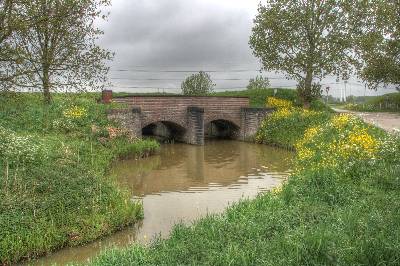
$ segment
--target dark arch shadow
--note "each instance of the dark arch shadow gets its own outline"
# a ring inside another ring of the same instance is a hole
[[[239,133],[240,127],[233,122],[232,122],[228,120],[221,119],[217,119],[212,121],[205,125],[205,137],[211,139],[236,139],[239,137]]]
[[[142,136],[145,137],[150,137],[155,138],[160,141],[163,142],[167,143],[180,142],[185,142],[185,139],[186,129],[181,126],[180,125],[170,121],[158,121],[149,124],[142,128]]]

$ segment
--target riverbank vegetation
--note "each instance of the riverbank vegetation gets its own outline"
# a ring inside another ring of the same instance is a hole
[[[277,114],[266,120],[258,135],[258,141],[273,144],[293,146],[297,152],[294,171],[284,184],[270,192],[259,195],[255,200],[245,200],[232,206],[220,215],[210,215],[190,225],[176,225],[168,239],[156,239],[147,247],[135,245],[123,250],[116,249],[108,251],[91,261],[90,265],[302,265],[395,265],[400,259],[400,160],[400,137],[388,134],[348,114],[335,115],[309,112],[289,106],[281,105],[282,101],[270,101],[279,105]],[[286,123],[297,126],[292,120],[302,116],[308,124],[299,126],[300,133],[295,130],[287,131]],[[268,125],[276,128],[271,131],[265,131]],[[293,135],[281,140],[280,135]]]
[[[210,95],[221,96],[246,97],[249,97],[251,107],[265,107],[265,102],[268,97],[273,97],[285,100],[292,102],[292,105],[298,107],[302,106],[302,101],[299,96],[297,91],[293,89],[279,88],[257,88],[255,89],[233,91],[217,92]],[[328,112],[332,112],[332,110],[329,106],[325,105],[322,101],[318,99],[314,99],[310,104],[310,110],[323,110]]]
[[[392,93],[380,96],[374,96],[366,98],[362,97],[354,97],[354,99],[350,99],[351,102],[343,106],[344,109],[365,112],[400,112],[400,93],[398,92],[396,93]],[[361,98],[361,100],[358,99]]]
[[[34,257],[62,247],[82,244],[112,232],[125,225],[133,223],[142,216],[142,207],[140,203],[130,201],[130,195],[118,187],[113,177],[108,176],[107,170],[111,162],[116,159],[134,156],[138,158],[155,152],[158,148],[158,143],[151,141],[138,141],[129,139],[116,125],[107,120],[106,113],[109,106],[96,104],[94,94],[64,95],[54,95],[52,104],[44,105],[40,94],[1,93],[0,98],[0,264],[7,264]]]
[[[314,126],[321,125],[329,120],[332,115],[330,112],[308,110],[298,107],[293,106],[291,102],[283,99],[278,99],[270,96],[267,101],[267,107],[277,108],[277,111],[273,113],[264,120],[257,134],[256,138],[256,142],[270,145],[274,145],[293,150],[296,143],[304,134],[307,128]]]

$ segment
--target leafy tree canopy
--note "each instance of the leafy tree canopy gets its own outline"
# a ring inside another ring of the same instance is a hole
[[[251,78],[247,87],[248,90],[255,89],[262,89],[269,88],[270,86],[270,82],[268,78],[266,77],[260,76],[256,76],[256,78]]]
[[[198,74],[194,74],[187,78],[186,79],[181,85],[182,93],[185,95],[205,95],[213,91],[215,84],[213,83],[209,74],[202,71],[201,70]]]
[[[18,10],[18,12],[11,12],[8,19],[4,20],[13,22],[21,20],[30,22],[24,24],[24,30],[15,31],[8,38],[8,43],[12,46],[18,48],[17,55],[18,63],[12,65],[14,72],[23,74],[12,77],[15,87],[41,89],[46,103],[51,102],[51,92],[62,91],[81,91],[101,89],[105,85],[108,69],[105,62],[113,57],[109,51],[100,48],[95,42],[103,32],[95,27],[95,21],[105,17],[101,10],[102,6],[110,5],[110,0],[5,0],[1,6],[5,10]],[[10,2],[7,9],[6,3]]]
[[[265,70],[285,73],[286,77],[297,80],[300,85],[297,87],[303,90],[300,94],[305,105],[309,104],[315,96],[312,84],[317,83],[327,75],[338,75],[350,71],[352,59],[350,28],[348,24],[348,12],[351,5],[350,1],[334,0],[321,1],[317,0],[268,0],[265,5],[260,4],[250,39],[250,45],[255,56],[259,58]]]
[[[356,30],[355,39],[355,44],[358,57],[360,64],[359,73],[362,79],[368,83],[371,88],[376,88],[380,84],[393,84],[400,88],[400,2],[393,0],[388,1],[372,0],[370,1],[359,1],[357,8],[354,9],[353,24]]]

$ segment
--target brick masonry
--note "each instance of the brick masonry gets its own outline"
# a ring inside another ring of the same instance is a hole
[[[125,97],[112,98],[114,102],[126,104],[128,108],[121,110],[111,110],[108,115],[110,119],[116,120],[135,137],[141,138],[142,134],[142,129],[150,125],[160,122],[167,122],[185,130],[184,136],[180,140],[190,144],[204,145],[204,141],[205,129],[209,127],[210,123],[217,120],[229,121],[235,127],[239,129],[236,138],[242,140],[248,140],[253,138],[263,119],[274,110],[263,108],[249,108],[249,98],[245,97],[225,97],[203,96],[196,97],[184,96],[129,96]],[[107,101],[109,101],[109,94],[107,94]]]

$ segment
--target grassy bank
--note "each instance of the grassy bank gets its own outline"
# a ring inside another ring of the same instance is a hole
[[[232,91],[218,92],[211,94],[217,96],[233,96],[250,97],[250,105],[253,107],[265,107],[266,100],[270,97],[274,97],[292,102],[294,106],[300,107],[302,104],[298,96],[297,91],[293,89],[275,88],[270,88],[266,89],[254,89],[250,90]],[[310,109],[317,111],[325,111],[329,112],[333,111],[320,100],[314,100],[311,104]]]
[[[270,97],[274,96],[274,88],[268,89],[254,89],[250,90],[232,91],[218,92],[211,94],[217,96],[233,96],[250,97],[250,105],[253,107],[264,107],[266,99]],[[290,89],[276,89],[276,97],[294,102],[295,105],[300,105],[297,94],[296,90]]]
[[[295,146],[297,153],[294,172],[283,186],[265,194],[259,195],[255,200],[245,200],[228,208],[222,215],[211,215],[196,222],[192,226],[176,225],[168,239],[155,241],[148,247],[137,245],[122,250],[118,249],[110,250],[93,260],[90,265],[398,265],[400,257],[400,137],[388,135],[381,130],[366,124],[357,118],[347,115],[312,114],[288,106],[279,108],[280,114],[266,121],[260,130],[259,141],[274,144]],[[304,116],[305,122],[296,130],[287,130],[287,125],[298,126],[292,122],[300,116]],[[267,127],[274,127],[273,131],[265,131]],[[292,135],[282,139],[277,135]]]
[[[56,95],[53,104],[43,107],[40,95],[30,94],[0,94],[0,101],[0,264],[8,264],[24,259],[28,259],[63,247],[81,244],[110,233],[126,225],[134,222],[142,216],[142,206],[138,203],[132,203],[129,195],[118,187],[113,177],[108,176],[107,169],[113,160],[130,156],[140,157],[149,155],[158,149],[158,144],[151,141],[132,141],[116,125],[109,122],[106,117],[107,106],[96,104],[94,95]]]
[[[386,95],[378,96],[371,96],[364,99],[358,100],[356,97],[353,102],[342,106],[344,109],[356,111],[367,112],[400,112],[400,93],[391,93]]]

